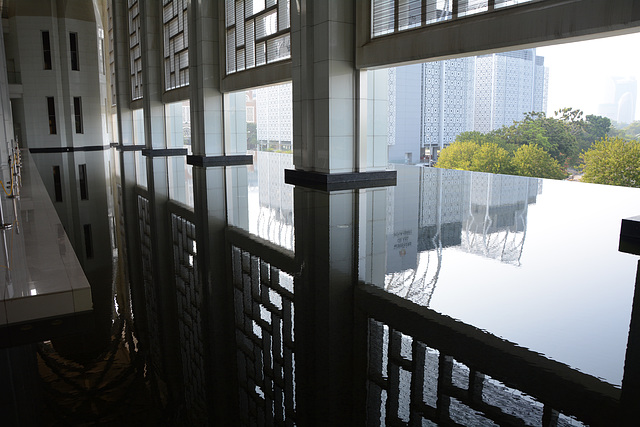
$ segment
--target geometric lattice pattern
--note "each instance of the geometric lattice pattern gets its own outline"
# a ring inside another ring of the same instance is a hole
[[[535,49],[522,50],[478,56],[476,60],[475,105],[475,116],[474,131],[487,132],[505,126],[511,126],[513,122],[522,120],[526,113],[534,111],[538,112],[543,110],[546,105],[547,90],[545,86],[548,78],[544,63],[544,58],[535,55]]]
[[[196,255],[195,224],[175,214],[171,214],[171,218],[174,264],[180,345],[184,386],[185,400],[187,411],[193,422],[201,421],[206,419],[206,399],[203,340],[201,311],[202,305],[202,287],[199,279]]]
[[[165,89],[168,90],[184,86],[189,84],[188,32],[188,25],[187,0],[163,0],[163,26],[164,60]]]
[[[143,276],[148,335],[149,341],[150,359],[152,364],[156,369],[157,374],[162,372],[162,353],[160,343],[160,335],[157,290],[153,279],[152,266],[152,259],[150,215],[150,204],[148,199],[138,195],[138,215],[140,235]]]
[[[132,100],[140,99],[143,95],[142,88],[142,59],[140,39],[140,17],[138,0],[128,0],[128,27],[129,31],[130,69],[131,93]]]
[[[437,23],[442,21],[455,19],[483,12],[493,11],[494,9],[526,3],[533,0],[409,0],[370,0],[372,13],[371,30],[371,35],[375,37]]]
[[[443,425],[466,426],[490,426],[503,425],[516,426],[583,425],[575,420],[564,416],[544,405],[532,397],[470,368],[451,357],[377,321],[369,319],[369,359],[367,389],[367,425],[408,426],[430,426]]]
[[[232,254],[234,296],[240,411],[242,425],[294,425],[296,408],[295,383],[293,278],[246,251],[233,246]]]
[[[114,48],[113,27],[113,11],[111,7],[111,3],[109,0],[107,3],[108,27],[109,53],[110,86],[111,88],[111,102],[112,106],[116,106],[116,93],[115,58]]]
[[[263,65],[291,57],[290,32],[290,2],[286,0],[225,0],[226,57],[226,68],[227,74]]]

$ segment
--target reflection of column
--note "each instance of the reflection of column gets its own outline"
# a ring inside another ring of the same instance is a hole
[[[168,212],[169,193],[167,180],[168,172],[168,159],[162,151],[166,146],[164,115],[164,105],[162,101],[163,86],[161,46],[155,42],[160,31],[159,25],[161,21],[158,8],[148,2],[140,2],[142,62],[144,125],[146,150],[142,152],[147,162],[147,172],[149,220],[151,240],[151,278],[144,283],[147,288],[152,287],[157,299],[156,309],[158,325],[150,325],[149,333],[157,335],[156,339],[161,347],[161,359],[158,364],[160,379],[168,383],[167,392],[171,401],[180,390],[180,370],[173,367],[180,366],[179,348],[171,344],[179,339],[177,324],[174,320],[176,311],[176,290],[171,264],[164,261],[173,257],[171,234],[166,231],[172,229]]]
[[[222,94],[220,90],[220,59],[214,47],[219,45],[218,6],[208,2],[190,2],[188,7],[189,21],[189,71],[192,156],[188,156],[187,163],[193,165],[194,211],[199,281],[202,285],[201,310],[205,373],[207,420],[197,420],[197,424],[234,425],[238,424],[238,403],[234,311],[234,299],[232,281],[227,269],[231,251],[224,234],[229,223],[246,229],[248,221],[247,194],[247,166],[230,166],[251,164],[253,158],[247,154],[245,92]]]
[[[332,193],[296,187],[294,191],[295,217],[299,225],[296,229],[296,254],[301,270],[295,281],[296,309],[295,315],[296,333],[296,371],[299,421],[299,425],[352,425],[353,401],[354,397],[353,380],[354,369],[352,352],[354,335],[353,324],[353,285],[356,250],[354,243],[355,232],[354,223],[356,192],[352,190],[342,191]]]
[[[358,266],[359,280],[380,287],[384,287],[385,275],[387,268],[387,243],[386,228],[388,189],[373,189],[361,190],[358,195],[358,245],[359,255]]]

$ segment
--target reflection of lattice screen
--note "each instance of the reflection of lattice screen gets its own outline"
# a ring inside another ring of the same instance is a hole
[[[239,387],[240,413],[243,425],[256,425],[260,422],[270,425],[294,425],[296,405],[295,394],[294,323],[293,278],[248,252],[234,247],[232,254],[238,373]]]
[[[461,363],[451,357],[377,321],[369,319],[369,360],[367,390],[367,410],[370,425],[537,425],[556,425],[548,423],[564,416],[531,397]]]
[[[185,399],[189,416],[195,421],[206,419],[204,356],[201,310],[202,304],[202,287],[199,278],[196,257],[195,225],[182,217],[172,214],[171,218],[174,262],[175,280],[177,293],[178,320]]]
[[[162,353],[160,349],[160,335],[157,292],[153,278],[152,267],[152,252],[150,216],[150,205],[149,200],[141,196],[138,196],[138,214],[141,248],[141,252],[146,309],[150,351],[151,355],[151,362],[155,367],[157,372],[162,372]]]
[[[168,90],[183,86],[188,85],[189,81],[188,42],[188,31],[187,0],[163,0],[163,28],[165,89]]]
[[[129,36],[130,62],[131,99],[134,100],[142,98],[143,94],[142,89],[142,59],[140,39],[140,21],[141,17],[139,11],[139,5],[138,0],[128,0],[128,14],[129,18],[128,22]]]
[[[226,69],[228,74],[289,58],[291,54],[290,35],[290,0],[225,0],[226,56]]]

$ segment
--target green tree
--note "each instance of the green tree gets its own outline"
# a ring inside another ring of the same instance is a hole
[[[624,133],[629,137],[633,139],[635,139],[640,138],[640,121],[634,121],[623,129]]]
[[[524,145],[518,148],[514,154],[512,159],[513,173],[516,175],[534,177],[558,179],[562,179],[566,177],[566,173],[559,163],[554,159],[545,151],[537,145]]]
[[[607,137],[595,142],[588,151],[584,152],[581,156],[584,162],[584,174],[582,180],[587,182],[632,187],[640,187],[640,142],[637,140],[628,140],[618,137]]]
[[[457,141],[444,148],[439,154],[436,167],[443,168],[452,169],[471,170],[473,160],[477,151],[479,150],[480,146],[478,143],[470,141]]]
[[[485,143],[476,151],[472,161],[470,170],[484,172],[503,174],[511,174],[513,170],[511,162],[511,157],[508,151],[495,143]]]

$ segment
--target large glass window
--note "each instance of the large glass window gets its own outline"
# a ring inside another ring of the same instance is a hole
[[[165,105],[165,118],[166,144],[167,148],[186,148],[188,153],[191,154],[191,130],[190,101],[182,101]],[[168,156],[169,168],[169,194],[170,198],[191,207],[194,206],[193,189],[192,166],[186,163],[186,156]]]
[[[145,143],[143,109],[137,109],[133,111],[133,137],[134,145],[144,147]],[[147,188],[147,174],[146,159],[140,150],[136,150],[134,156],[135,160],[136,180],[137,184],[143,188]]]
[[[231,127],[236,131],[229,138],[246,138],[247,152],[253,156],[253,164],[245,170],[248,187],[248,195],[236,194],[237,188],[229,188],[229,194],[241,199],[234,203],[234,207],[247,205],[248,217],[238,214],[238,207],[229,218],[230,222],[236,226],[247,228],[250,232],[288,249],[294,250],[293,207],[293,186],[284,183],[284,169],[293,169],[292,138],[292,83],[285,83],[229,94],[226,107],[230,115]],[[231,180],[243,182],[245,176],[240,169],[232,171]]]

